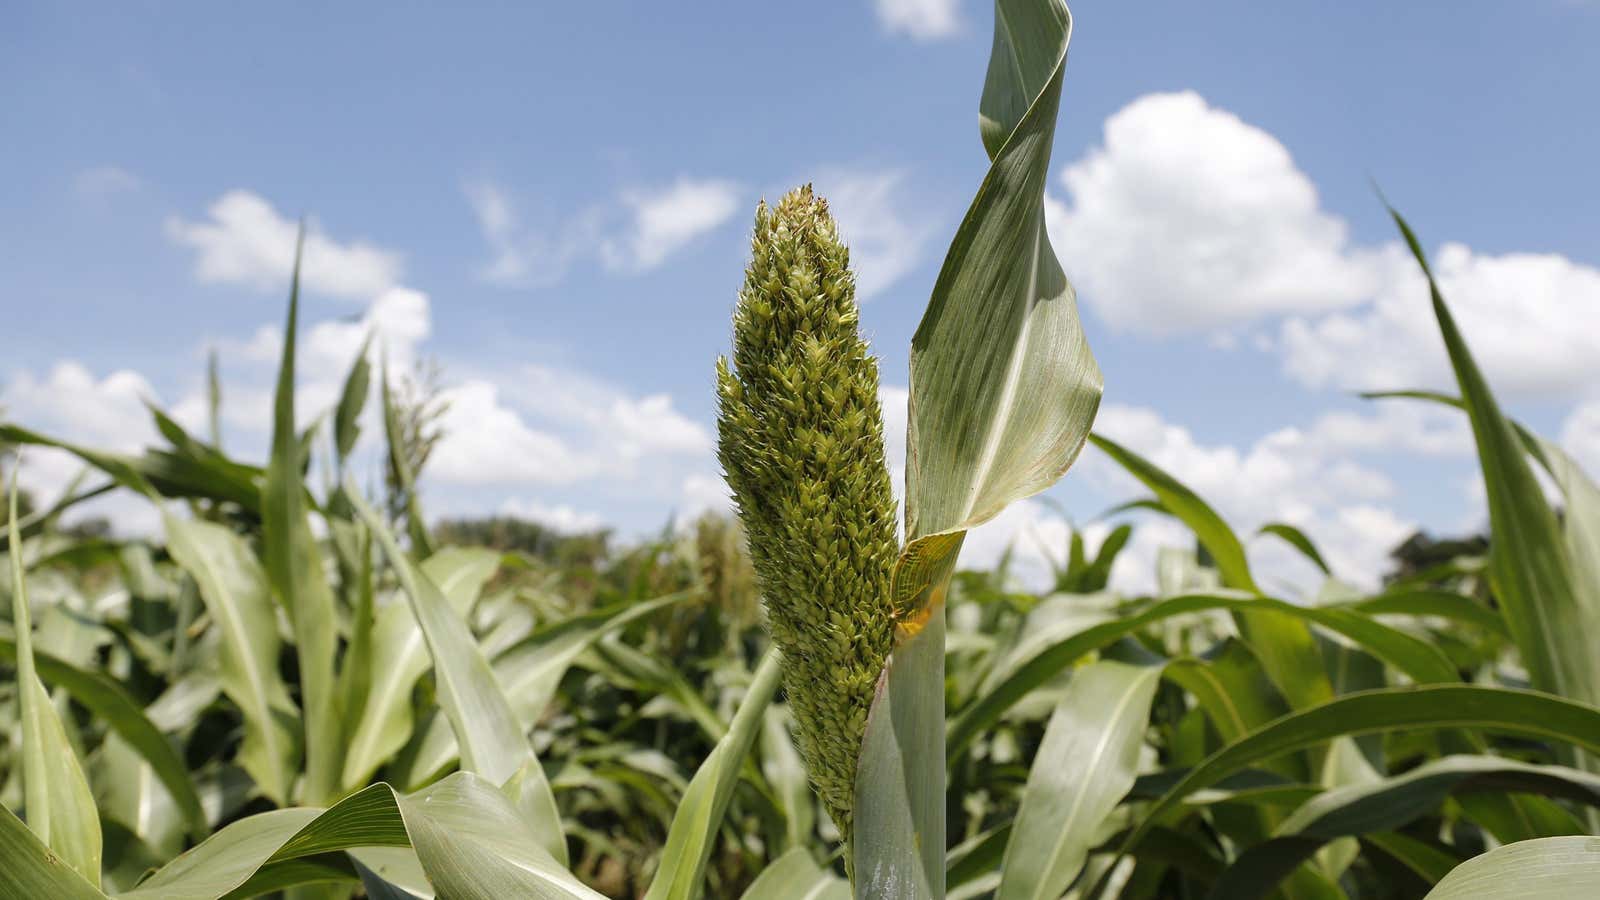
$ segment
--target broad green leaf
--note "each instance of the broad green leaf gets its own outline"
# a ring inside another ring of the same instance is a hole
[[[690,593],[679,593],[641,602],[626,602],[554,622],[512,645],[494,658],[492,669],[522,727],[530,730],[551,703],[562,678],[575,660],[601,638],[688,597]],[[405,754],[400,778],[406,784],[422,783],[457,759],[458,749],[448,724],[435,716],[422,727],[415,751]],[[720,721],[706,730],[714,739],[721,738],[722,728]],[[689,690],[696,701],[699,695]]]
[[[105,900],[105,895],[69,867],[8,809],[0,804],[0,896],[7,900],[33,900],[40,897],[55,900]]]
[[[379,610],[372,626],[367,696],[347,743],[342,780],[347,788],[359,787],[408,740],[413,729],[412,693],[417,682],[431,667],[428,645],[408,602],[391,603]],[[484,586],[498,568],[500,555],[486,549],[449,547],[440,550],[421,564],[422,574],[436,585],[455,615],[465,620]]]
[[[483,776],[498,785],[521,773],[527,781],[522,788],[529,799],[525,807],[538,813],[529,820],[547,853],[565,864],[566,846],[558,812],[543,771],[534,759],[531,746],[507,699],[463,618],[454,610],[437,585],[408,558],[378,514],[347,483],[346,493],[385,553],[408,599],[432,659],[440,704],[451,724],[461,753],[463,769]]]
[[[1425,900],[1578,900],[1589,900],[1600,895],[1600,837],[1576,836],[1547,838],[1506,845],[1464,862],[1453,870],[1428,893]]]
[[[19,708],[20,740],[19,757],[28,827],[67,865],[95,887],[101,879],[102,831],[94,800],[77,754],[38,675],[33,645],[30,603],[23,572],[23,550],[19,532],[18,492],[13,471],[9,494],[8,549],[11,577],[11,605],[14,622],[17,666],[15,682]]]
[[[193,577],[204,605],[221,634],[224,651],[218,655],[222,690],[239,708],[244,721],[244,737],[236,758],[268,798],[281,805],[286,803],[299,758],[298,737],[294,728],[295,708],[277,667],[281,640],[264,571],[242,539],[225,527],[208,522],[184,519],[162,511],[168,546],[174,560]]]
[[[853,852],[857,897],[944,897],[943,682],[943,599],[963,534],[1021,498],[1040,492],[1058,480],[1080,453],[1099,404],[1104,382],[1078,318],[1075,295],[1048,240],[1043,203],[1071,28],[1071,18],[1062,0],[997,0],[994,40],[980,108],[981,133],[991,166],[951,245],[911,345],[906,486],[907,546],[894,574],[894,603],[906,614],[869,719],[857,781],[856,816],[876,817],[878,833],[858,827]],[[893,700],[895,713],[879,710]]]
[[[1366,835],[1362,839],[1362,843],[1375,847],[1404,865],[1428,883],[1436,883],[1460,862],[1459,857],[1453,856],[1433,845],[1407,835],[1395,832],[1380,832]]]
[[[1555,741],[1593,752],[1600,748],[1600,709],[1541,692],[1457,684],[1419,686],[1374,690],[1347,695],[1310,709],[1295,711],[1218,750],[1184,777],[1144,813],[1140,823],[1123,845],[1135,845],[1147,829],[1186,797],[1254,764],[1336,738],[1399,729],[1448,728],[1472,728]]]
[[[1282,822],[1271,840],[1253,846],[1231,865],[1214,889],[1219,895],[1242,900],[1267,896],[1300,861],[1309,858],[1326,843],[1338,838],[1397,829],[1432,811],[1454,791],[1488,790],[1550,795],[1600,807],[1600,777],[1569,767],[1535,765],[1494,756],[1450,756],[1430,762],[1402,775],[1369,783],[1335,788],[1313,797]]]
[[[280,366],[275,391],[271,452],[261,498],[264,555],[269,583],[283,605],[293,628],[301,689],[305,774],[301,790],[305,799],[315,803],[327,802],[339,793],[340,760],[343,753],[343,729],[334,670],[337,639],[334,600],[320,552],[308,520],[302,479],[303,463],[300,438],[295,431],[295,385],[300,249],[297,245]]]
[[[662,862],[645,896],[646,900],[693,900],[702,893],[705,867],[721,829],[723,819],[747,757],[759,731],[763,717],[780,678],[779,653],[773,648],[767,654],[755,673],[750,686],[724,737],[700,767],[683,796],[673,819],[662,854]]]
[[[762,773],[775,792],[785,815],[786,837],[791,848],[802,848],[808,846],[815,823],[816,806],[804,766],[791,733],[790,716],[788,708],[774,705],[768,708],[764,717],[760,755]]]
[[[183,759],[161,731],[117,681],[103,672],[76,667],[37,650],[34,655],[37,673],[44,683],[67,691],[76,702],[92,713],[140,755],[175,800],[191,832],[197,835],[204,834],[206,824],[200,801]],[[16,659],[16,643],[10,638],[0,637],[0,657]]]
[[[329,809],[293,808],[263,813],[234,822],[154,874],[134,890],[118,895],[127,900],[213,900],[230,894],[275,865],[358,848],[411,846],[438,896],[464,900],[497,900],[514,897],[596,900],[602,896],[583,886],[539,846],[539,841],[508,799],[491,785],[469,773],[458,773],[416,794],[400,796],[381,783],[351,795]]]
[[[944,896],[944,830],[945,826],[943,688],[944,611],[941,603],[920,631],[896,647],[878,684],[878,695],[869,712],[866,737],[857,773],[853,884],[856,898],[915,899]]]
[[[1064,893],[1078,875],[1105,822],[1132,785],[1162,668],[1103,661],[1075,671],[1066,695],[1051,718],[1033,763],[1005,856],[997,900],[1052,900]]]
[[[1600,633],[1600,590],[1581,591],[1564,535],[1525,455],[1526,445],[1511,422],[1502,414],[1490,388],[1474,360],[1437,285],[1419,241],[1399,213],[1390,208],[1391,214],[1428,281],[1432,305],[1474,433],[1488,501],[1491,528],[1490,573],[1503,615],[1536,687],[1592,704],[1600,704],[1600,654],[1594,653],[1594,636]]]
[[[1475,626],[1509,638],[1510,634],[1501,616],[1473,598],[1446,591],[1434,590],[1403,590],[1385,593],[1347,604],[1348,608],[1370,615],[1403,615],[1437,617]]]
[[[1194,533],[1215,561],[1225,586],[1258,595],[1262,593],[1251,574],[1242,544],[1229,526],[1203,499],[1158,467],[1137,454],[1098,434],[1090,436],[1093,442],[1155,493],[1166,511],[1183,521]],[[1256,655],[1269,677],[1295,708],[1310,706],[1330,699],[1332,690],[1310,631],[1305,624],[1279,618],[1261,616],[1246,607],[1235,611],[1234,618],[1242,637]]]
[[[1196,595],[1169,599],[1135,615],[1089,628],[1050,646],[1017,668],[1014,673],[965,708],[951,724],[949,746],[953,755],[965,748],[977,734],[994,723],[1008,709],[1028,693],[1089,652],[1108,645],[1152,623],[1175,616],[1217,609],[1244,611],[1262,621],[1274,617],[1318,625],[1345,636],[1420,682],[1457,681],[1457,673],[1444,655],[1428,642],[1371,620],[1361,614],[1335,608],[1303,607],[1270,598]],[[1318,653],[1317,660],[1322,679],[1327,678]]]
[[[1285,541],[1297,550],[1326,575],[1332,576],[1332,572],[1313,542],[1302,530],[1288,523],[1270,523],[1259,528],[1259,533],[1273,535]]]
[[[796,847],[769,864],[741,896],[743,900],[847,900],[851,896],[849,884],[832,873],[822,868],[804,847]]]
[[[370,333],[363,342],[345,382],[334,419],[334,431],[336,454],[341,461],[348,458],[360,435],[359,419],[368,397],[370,385],[370,361],[368,355],[371,339]]]

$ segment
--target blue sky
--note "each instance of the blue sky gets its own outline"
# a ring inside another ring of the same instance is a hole
[[[12,177],[0,184],[0,304],[9,338],[0,370],[0,404],[24,424],[126,448],[149,439],[141,395],[195,420],[206,349],[223,353],[232,448],[258,454],[294,220],[308,215],[306,412],[326,403],[367,328],[379,329],[397,360],[437,358],[456,403],[427,491],[434,513],[506,510],[637,533],[719,500],[712,441],[711,359],[724,347],[754,202],[809,179],[832,198],[861,270],[865,326],[882,358],[890,429],[901,428],[907,346],[954,228],[987,167],[975,127],[992,11],[971,0],[867,0],[821,4],[582,4],[430,5],[18,4],[0,38],[0,111]],[[1600,222],[1594,215],[1600,6],[1578,2],[1134,3],[1080,0],[1049,190],[1053,240],[1074,284],[1108,384],[1101,426],[1191,481],[1245,528],[1276,518],[1304,524],[1349,579],[1371,578],[1386,545],[1418,525],[1453,532],[1482,519],[1466,431],[1447,414],[1352,400],[1356,388],[1448,384],[1419,286],[1371,189],[1376,180],[1425,237],[1473,344],[1514,410],[1600,467]],[[1055,495],[1081,523],[1135,489],[1089,453]],[[1056,546],[1062,527],[1051,509],[1026,503],[973,541],[974,560],[1014,539]],[[1152,522],[1118,577],[1145,580],[1156,545],[1182,536]],[[29,472],[43,491],[63,484],[72,467],[41,454]],[[1265,543],[1255,548],[1290,578],[1306,574]]]

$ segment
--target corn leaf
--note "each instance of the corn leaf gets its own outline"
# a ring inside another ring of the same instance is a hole
[[[105,900],[105,895],[81,875],[68,866],[8,809],[0,804],[0,897],[4,900],[33,900],[38,897],[54,900]]]
[[[778,685],[780,675],[778,651],[770,649],[758,668],[726,734],[699,768],[684,794],[674,815],[662,853],[662,866],[655,874],[644,900],[693,900],[702,892],[705,867],[720,832],[724,816],[746,760],[759,732],[763,716]]]
[[[1051,718],[1031,767],[1012,835],[1006,849],[997,900],[1051,900],[1063,894],[1077,876],[1097,840],[1099,829],[1132,785],[1162,668],[1103,661],[1078,670]]]
[[[325,802],[339,793],[340,759],[343,753],[342,722],[337,705],[337,685],[334,672],[337,635],[333,597],[305,508],[301,441],[295,430],[295,383],[300,248],[297,244],[280,366],[275,391],[273,434],[265,484],[261,493],[264,556],[269,583],[282,603],[292,625],[298,661],[304,735],[305,776],[301,792],[310,802]]]
[[[510,801],[491,785],[468,773],[458,773],[416,794],[400,796],[385,784],[372,785],[327,809],[293,808],[258,814],[230,824],[197,847],[174,860],[131,891],[117,895],[128,900],[217,900],[241,888],[275,865],[357,848],[413,846],[423,871],[440,896],[468,900],[500,900],[507,897],[600,899],[600,895],[582,885],[547,853]]]
[[[454,611],[436,584],[402,551],[380,516],[347,483],[345,492],[385,553],[408,599],[431,656],[441,705],[453,729],[462,758],[463,770],[481,775],[498,786],[519,775],[526,781],[521,787],[527,800],[522,806],[531,813],[528,820],[546,852],[565,865],[567,848],[553,796],[522,728],[464,619]]]
[[[366,698],[347,744],[342,779],[347,788],[361,787],[377,768],[403,746],[412,733],[413,721],[411,696],[417,682],[432,666],[427,644],[408,603],[391,603],[378,612],[372,627]],[[475,604],[482,589],[498,568],[500,557],[495,552],[479,548],[444,548],[421,564],[421,573],[438,587],[454,614],[465,619]]]
[[[847,900],[851,896],[849,884],[832,873],[822,868],[805,848],[796,848],[787,852],[768,865],[741,896],[743,900]]]
[[[1600,895],[1600,838],[1580,836],[1546,838],[1506,845],[1464,862],[1453,870],[1427,894],[1425,900],[1587,900]]]
[[[1600,777],[1570,767],[1535,765],[1499,757],[1481,756],[1451,756],[1428,762],[1400,776],[1329,790],[1307,801],[1280,824],[1272,839],[1253,845],[1229,867],[1213,889],[1215,895],[1246,900],[1268,896],[1282,878],[1328,843],[1338,838],[1397,829],[1434,810],[1455,791],[1489,790],[1548,795],[1600,807]]]
[[[204,521],[182,519],[162,511],[168,548],[174,560],[193,577],[203,603],[220,633],[225,652],[219,654],[221,690],[238,706],[244,721],[244,737],[236,758],[266,795],[279,805],[286,804],[301,753],[295,726],[296,710],[278,670],[280,639],[265,572],[243,540],[225,527]]]
[[[1600,585],[1591,584],[1581,591],[1575,571],[1575,558],[1525,456],[1526,445],[1511,422],[1502,414],[1490,388],[1474,360],[1435,281],[1419,241],[1401,215],[1391,208],[1391,214],[1428,281],[1432,305],[1474,433],[1488,500],[1491,527],[1490,572],[1500,607],[1536,687],[1593,704],[1600,703],[1600,654],[1594,653],[1593,636],[1600,632]],[[1595,531],[1576,539],[1577,565],[1594,577],[1596,559],[1584,550],[1593,551]],[[1580,513],[1580,521],[1594,522]]]
[[[1441,651],[1426,641],[1347,610],[1325,607],[1304,607],[1271,598],[1259,597],[1193,595],[1166,600],[1140,613],[1085,629],[1043,650],[966,707],[951,724],[949,742],[951,754],[959,753],[980,733],[1026,695],[1089,652],[1108,645],[1152,623],[1172,617],[1218,609],[1247,612],[1263,621],[1276,617],[1299,624],[1314,623],[1344,636],[1420,682],[1457,681],[1458,673]]]
[[[1309,709],[1295,711],[1219,749],[1191,771],[1144,812],[1139,825],[1124,842],[1124,849],[1137,843],[1147,829],[1184,798],[1254,764],[1335,738],[1402,729],[1447,728],[1463,727],[1556,741],[1592,752],[1600,749],[1600,709],[1567,699],[1534,691],[1455,684],[1380,689],[1346,695]]]
[[[23,550],[19,532],[18,493],[13,472],[7,519],[8,546],[11,580],[11,605],[15,629],[16,687],[19,709],[20,740],[19,757],[28,827],[66,864],[93,886],[101,884],[102,831],[94,800],[77,754],[38,674],[34,652],[30,602],[23,571]]]
[[[1046,234],[1043,201],[1072,20],[1062,0],[997,0],[992,54],[980,106],[981,133],[991,166],[950,247],[911,347],[906,494],[907,547],[894,573],[893,596],[906,615],[869,716],[856,785],[855,890],[860,897],[944,897],[943,597],[965,531],[995,516],[1010,503],[1043,490],[1059,479],[1080,452],[1098,406],[1103,383],[1078,317],[1076,299]]]

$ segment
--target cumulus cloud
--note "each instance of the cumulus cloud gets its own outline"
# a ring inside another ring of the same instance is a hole
[[[1105,121],[1103,143],[1063,171],[1068,200],[1051,202],[1048,221],[1053,242],[1080,294],[1112,327],[1154,335],[1212,329],[1275,313],[1324,310],[1355,304],[1370,295],[1375,282],[1364,255],[1350,251],[1346,224],[1321,210],[1315,187],[1277,138],[1187,92],[1141,96]]]
[[[1556,254],[1484,254],[1458,243],[1446,243],[1431,259],[1437,281],[1474,355],[1495,389],[1526,395],[1572,394],[1600,383],[1600,271]],[[1410,255],[1393,246],[1385,248],[1382,282],[1370,306],[1320,317],[1294,317],[1283,323],[1280,342],[1286,372],[1309,386],[1366,389],[1449,385],[1453,383],[1424,279]]]
[[[567,504],[549,505],[535,501],[512,498],[504,502],[499,509],[500,514],[533,521],[567,534],[574,534],[598,531],[606,527],[606,520],[597,513],[579,510]]]
[[[200,281],[244,285],[263,291],[286,292],[292,270],[298,226],[257,193],[235,189],[222,195],[208,208],[205,220],[193,221],[174,216],[167,221],[167,233],[173,241],[196,251],[195,275]],[[337,242],[327,236],[313,221],[307,228],[301,271],[301,286],[308,291],[346,299],[366,300],[397,284],[402,267],[399,255],[363,241]]]
[[[833,169],[823,172],[814,182],[819,193],[828,200],[830,210],[837,220],[841,236],[850,249],[852,265],[857,274],[857,298],[862,301],[868,300],[900,280],[921,261],[928,243],[938,232],[933,223],[912,208],[911,193],[906,187],[907,174],[902,170]]]
[[[950,37],[959,33],[962,24],[959,12],[960,0],[874,0],[874,7],[881,26],[890,33],[907,35],[913,39],[927,41]]]

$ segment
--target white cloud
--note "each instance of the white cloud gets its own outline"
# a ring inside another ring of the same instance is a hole
[[[636,396],[575,371],[531,365],[490,377],[475,377],[445,392],[450,406],[441,424],[444,434],[427,474],[442,483],[487,485],[527,483],[561,485],[602,478],[629,479],[658,474],[657,463],[668,458],[702,459],[710,454],[711,438],[704,427],[678,412],[667,395]],[[515,390],[502,392],[499,384],[515,384]]]
[[[1405,417],[1381,410],[1370,418],[1341,413],[1326,415],[1305,429],[1283,428],[1266,435],[1246,448],[1200,443],[1187,428],[1170,423],[1154,410],[1110,404],[1101,409],[1096,430],[1138,452],[1194,490],[1222,515],[1242,537],[1269,522],[1283,521],[1301,528],[1316,541],[1338,576],[1370,588],[1387,565],[1387,553],[1416,526],[1381,503],[1394,495],[1396,487],[1386,475],[1352,458],[1364,452],[1406,450],[1440,454],[1464,451],[1464,435],[1441,418],[1418,427],[1405,423]],[[1146,491],[1104,455],[1089,454],[1081,465],[1080,476],[1116,494],[1139,496]],[[1265,574],[1305,584],[1310,573],[1292,553],[1272,540],[1254,542],[1258,565]]]
[[[728,180],[681,176],[669,185],[625,190],[613,202],[590,207],[552,231],[524,226],[506,189],[488,180],[468,182],[463,188],[492,258],[478,269],[481,279],[504,286],[530,288],[545,287],[560,282],[574,262],[583,258],[596,259],[611,271],[637,273],[655,269],[699,238],[729,220],[738,208],[739,187]]]
[[[42,379],[25,370],[14,371],[0,390],[0,418],[49,435],[93,448],[127,453],[135,452],[157,436],[145,402],[159,400],[154,389],[139,373],[120,369],[100,378],[74,359],[55,364]],[[63,450],[31,446],[24,450],[18,481],[42,503],[55,502],[85,469],[87,464]],[[155,512],[145,501],[118,494],[79,508],[69,518],[74,520],[93,515],[108,515],[120,533],[143,534],[154,532],[157,522]],[[104,477],[95,475],[85,485],[102,483]]]
[[[597,531],[607,527],[604,518],[596,513],[578,510],[566,504],[548,505],[535,501],[529,501],[513,498],[504,502],[499,509],[500,514],[541,523],[567,535]]]
[[[604,240],[601,245],[601,257],[610,268],[640,272],[658,267],[669,257],[697,238],[729,220],[738,208],[738,187],[727,180],[681,177],[665,188],[628,190],[620,198],[629,212],[629,221],[622,234]]]
[[[959,12],[960,0],[874,0],[874,5],[880,24],[891,33],[904,34],[918,40],[932,40],[949,37],[959,33],[962,24]]]
[[[1600,271],[1554,254],[1483,254],[1457,243],[1446,243],[1431,260],[1439,286],[1474,355],[1495,389],[1527,395],[1570,394],[1600,383]],[[1385,252],[1384,277],[1374,303],[1359,310],[1312,319],[1297,317],[1284,322],[1280,341],[1286,372],[1308,385],[1366,389],[1454,385],[1424,279],[1414,261],[1393,244]]]
[[[195,275],[200,281],[246,285],[262,291],[287,292],[293,265],[298,224],[281,215],[264,197],[244,189],[226,192],[208,208],[208,219],[196,222],[177,217],[167,220],[167,233],[173,241],[196,250]],[[397,284],[402,268],[399,255],[363,241],[340,243],[331,239],[312,221],[307,227],[301,271],[301,286],[307,291],[347,299],[368,299]]]
[[[691,521],[708,512],[719,513],[733,513],[731,492],[722,476],[697,473],[686,477],[682,483],[680,505],[676,518],[679,525]]]
[[[83,170],[74,179],[74,187],[80,196],[96,200],[137,191],[143,187],[142,179],[123,168],[113,165],[102,165]]]
[[[1600,481],[1600,400],[1595,400],[1580,406],[1569,415],[1563,424],[1560,437],[1561,444],[1579,463],[1591,478]]]
[[[1086,303],[1114,328],[1155,335],[1214,331],[1285,316],[1276,337],[1256,332],[1252,345],[1280,355],[1285,372],[1308,386],[1365,389],[1447,385],[1449,373],[1423,280],[1414,261],[1397,240],[1367,247],[1351,243],[1345,221],[1322,209],[1315,187],[1278,139],[1190,92],[1141,96],[1106,120],[1103,143],[1063,171],[1067,199],[1047,198],[1047,221],[1065,267]],[[1466,338],[1495,386],[1514,393],[1575,393],[1600,379],[1600,270],[1554,254],[1490,254],[1448,242],[1433,255],[1437,277]],[[1232,347],[1238,337],[1224,333],[1213,344]]]
[[[839,169],[825,172],[815,180],[815,188],[828,202],[830,211],[837,220],[841,236],[850,249],[851,263],[857,275],[857,298],[862,301],[868,300],[901,279],[920,261],[928,241],[938,233],[933,223],[913,213],[908,200],[910,192],[905,189],[906,172],[899,170],[861,170]]]
[[[1051,203],[1049,227],[1064,266],[1084,299],[1113,327],[1157,334],[1210,329],[1242,322],[1267,313],[1320,310],[1351,305],[1369,295],[1372,282],[1363,260],[1349,253],[1346,224],[1320,210],[1316,189],[1279,140],[1190,92],[1143,95],[1106,120],[1103,144],[1067,167],[1062,175],[1070,200]]]

